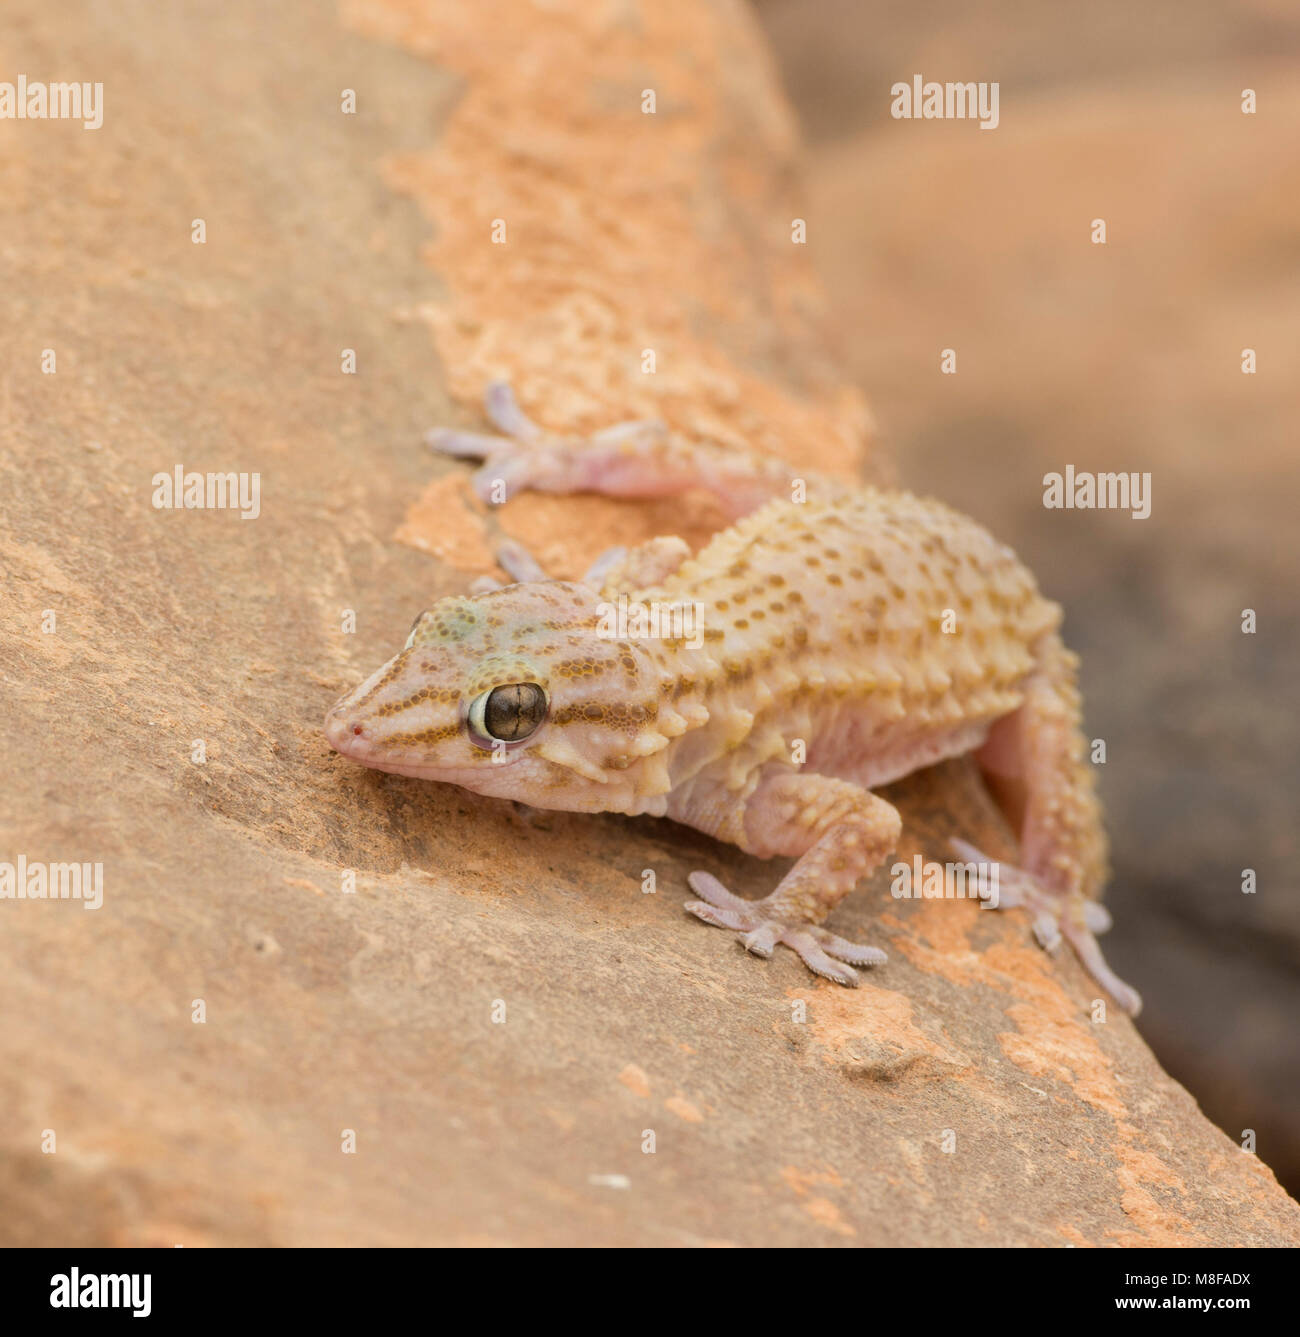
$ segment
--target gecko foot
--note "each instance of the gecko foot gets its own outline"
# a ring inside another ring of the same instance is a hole
[[[634,471],[637,454],[652,448],[666,436],[667,426],[660,420],[640,420],[617,424],[582,438],[549,434],[530,419],[518,405],[511,387],[503,381],[491,382],[485,392],[485,413],[501,434],[497,435],[438,428],[426,433],[426,442],[435,452],[454,457],[484,461],[473,477],[473,488],[484,501],[498,504],[527,489],[562,492],[598,489],[602,476],[630,468]]]
[[[485,412],[502,435],[495,435],[442,428],[432,429],[426,436],[426,443],[436,452],[453,457],[483,460],[483,466],[474,476],[474,488],[484,500],[501,501],[506,497],[495,494],[495,485],[503,486],[509,496],[528,486],[535,465],[534,452],[544,433],[520,409],[510,387],[505,382],[491,382],[485,393]]]
[[[1137,1016],[1143,1006],[1140,994],[1115,974],[1106,961],[1095,937],[1111,928],[1111,916],[1103,906],[1093,901],[1074,902],[1071,898],[1044,888],[1030,873],[990,858],[966,841],[953,838],[949,844],[963,860],[999,869],[996,899],[988,899],[992,909],[1023,908],[1033,914],[1033,933],[1041,947],[1053,953],[1063,940],[1068,942],[1083,965],[1129,1015]]]
[[[813,972],[842,985],[853,987],[859,983],[859,976],[852,966],[882,964],[888,957],[879,949],[853,943],[817,926],[771,913],[770,898],[750,902],[734,895],[708,872],[696,871],[687,878],[691,887],[703,900],[686,902],[685,908],[706,923],[736,931],[747,951],[765,958],[770,957],[778,943],[790,947]]]

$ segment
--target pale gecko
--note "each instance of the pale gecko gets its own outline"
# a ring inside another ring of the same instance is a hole
[[[580,581],[552,580],[521,547],[506,544],[497,557],[515,584],[482,583],[471,596],[444,598],[418,616],[401,651],[331,708],[324,729],[334,749],[371,768],[445,782],[542,809],[666,816],[757,856],[797,859],[769,896],[742,900],[706,871],[689,875],[696,917],[739,934],[748,951],[766,957],[784,943],[818,974],[848,986],[886,954],[829,932],[823,922],[857,882],[884,863],[900,839],[901,815],[875,789],[944,759],[973,752],[1020,836],[1020,867],[999,866],[999,905],[1027,908],[1044,948],[1067,940],[1091,974],[1132,1015],[1142,1001],[1107,965],[1095,938],[1111,921],[1096,899],[1107,877],[1107,843],[1081,728],[1076,658],[1060,641],[1062,614],[1012,552],[976,523],[937,501],[800,474],[776,458],[683,438],[657,422],[629,422],[585,438],[547,433],[525,416],[506,384],[491,385],[486,410],[501,436],[438,429],[429,442],[444,454],[484,459],[474,483],[483,498],[499,500],[524,489],[662,498],[700,487],[716,495],[734,522],[696,555],[676,536],[604,554]],[[701,635],[688,637],[681,622],[654,638],[611,634],[609,608],[622,595],[636,606],[702,610]],[[964,860],[994,863],[962,841],[952,842]]]

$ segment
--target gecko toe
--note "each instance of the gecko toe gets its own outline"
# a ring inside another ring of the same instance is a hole
[[[436,428],[425,433],[425,443],[435,452],[457,458],[478,459],[487,459],[500,454],[508,449],[517,449],[517,443],[504,437],[445,428]]]
[[[484,394],[484,406],[487,416],[500,431],[511,437],[522,440],[533,440],[541,436],[541,430],[524,412],[518,403],[511,384],[504,380],[493,380],[486,386]]]
[[[857,965],[874,965],[886,963],[888,956],[882,949],[852,942],[823,929],[815,929],[812,933],[819,945],[826,954],[848,964]]]
[[[1042,894],[1033,878],[1013,866],[993,858],[968,842],[958,838],[952,838],[949,842],[951,848],[962,860],[986,871],[986,875],[994,878],[993,886],[986,889],[982,877],[979,884],[981,897],[989,908],[1001,909],[1024,908],[1038,908],[1036,902],[1041,902]]]
[[[1140,1012],[1143,1002],[1138,992],[1118,977],[1106,962],[1095,936],[1111,926],[1111,916],[1100,903],[1088,901],[1081,904],[1067,895],[1044,888],[1030,873],[992,860],[967,842],[954,838],[950,843],[956,852],[967,861],[991,863],[998,868],[999,878],[996,900],[989,899],[994,908],[1024,908],[1033,914],[1033,935],[1042,948],[1050,953],[1055,951],[1067,940],[1085,969],[1111,995],[1124,1011],[1135,1017]]]
[[[994,881],[986,893],[981,882],[981,894],[987,909],[1027,909],[1038,915],[1056,916],[1060,897],[1044,889],[1032,875],[1008,863],[995,859],[963,840],[952,838],[949,843],[952,849],[965,861],[980,866]]]
[[[1106,961],[1098,943],[1092,933],[1081,927],[1067,923],[1064,927],[1064,933],[1081,962],[1095,980],[1105,988],[1125,1012],[1135,1018],[1142,1010],[1142,999],[1138,991],[1118,977]]]
[[[746,901],[727,890],[717,879],[707,872],[695,871],[688,876],[689,885],[703,900],[686,902],[685,908],[706,923],[736,931],[746,951],[763,958],[771,958],[778,943],[792,948],[813,972],[847,987],[855,987],[860,981],[853,967],[881,964],[887,955],[879,949],[853,943],[817,926],[771,914],[764,901]]]
[[[708,924],[740,932],[747,931],[748,921],[736,912],[718,908],[711,904],[701,901],[690,901],[685,903],[685,909]]]
[[[730,911],[740,915],[752,914],[754,903],[734,895],[713,875],[703,871],[695,871],[689,875],[687,881],[692,890],[705,901],[720,909]]]
[[[807,967],[815,973],[845,987],[856,987],[860,982],[858,974],[851,965],[841,963],[826,953],[808,929],[798,929],[784,933],[780,941],[795,950]]]

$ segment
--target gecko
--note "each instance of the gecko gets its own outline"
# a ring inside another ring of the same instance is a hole
[[[680,435],[658,420],[627,422],[584,437],[547,432],[524,413],[506,382],[493,382],[485,406],[495,434],[436,428],[428,442],[443,455],[481,460],[473,485],[484,500],[502,501],[525,489],[651,498],[703,489],[719,499],[729,525],[696,554],[675,535],[603,553],[579,581],[551,579],[523,547],[507,541],[497,552],[509,584],[484,578],[466,595],[443,598],[417,616],[401,651],[335,704],[325,719],[325,738],[343,756],[377,770],[445,782],[535,808],[667,817],[759,857],[796,860],[766,897],[745,900],[705,870],[690,873],[688,910],[764,958],[785,945],[818,975],[850,987],[886,956],[827,929],[827,917],[860,880],[885,863],[901,836],[901,814],[876,790],[940,760],[971,753],[1019,837],[1019,864],[998,866],[998,907],[1029,910],[1034,937],[1051,952],[1064,940],[1123,1009],[1136,1016],[1141,996],[1110,969],[1096,939],[1112,922],[1098,898],[1109,873],[1107,840],[1083,737],[1076,657],[1061,640],[1062,613],[1008,546],[943,502],[799,472],[775,456]],[[649,636],[610,623],[609,610],[620,597],[627,607],[697,610],[699,627],[670,619]],[[953,840],[955,852],[988,868],[996,863],[967,842]]]

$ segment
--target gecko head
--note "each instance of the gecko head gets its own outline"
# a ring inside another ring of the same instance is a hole
[[[332,708],[325,719],[326,738],[337,751],[367,766],[389,772],[451,782],[474,791],[572,811],[602,811],[612,782],[637,760],[663,749],[669,740],[658,728],[661,678],[646,644],[602,634],[602,610],[592,589],[565,581],[525,582],[475,596],[445,598],[418,616],[402,650]]]

